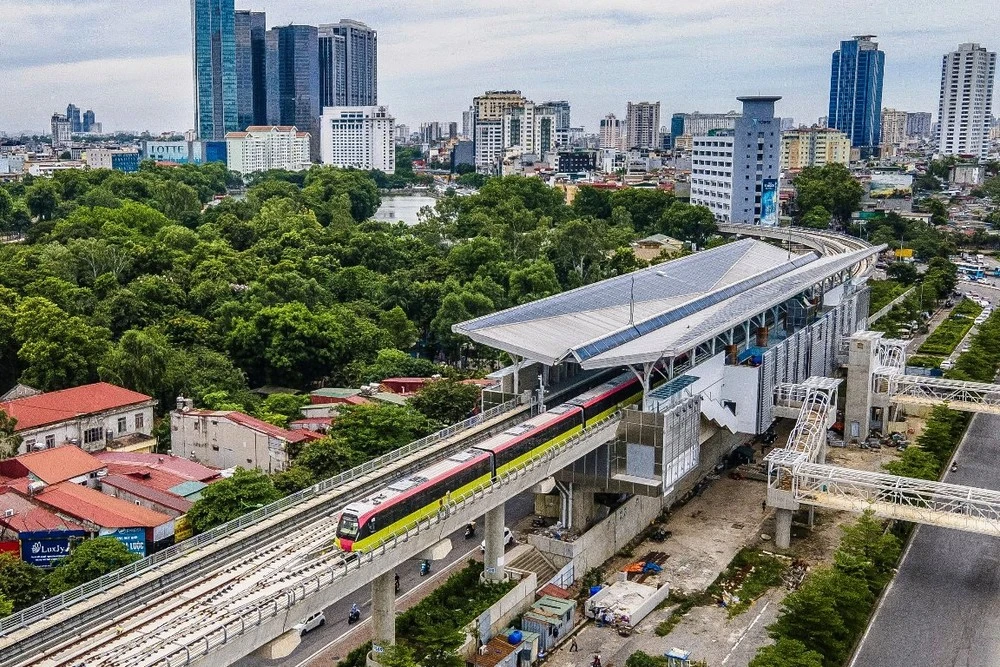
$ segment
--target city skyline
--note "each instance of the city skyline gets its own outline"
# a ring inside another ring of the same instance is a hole
[[[610,8],[595,2],[557,2],[538,7],[523,1],[464,9],[460,16],[444,3],[374,2],[362,8],[332,9],[308,0],[265,0],[254,3],[236,2],[237,8],[267,12],[268,28],[293,22],[316,25],[352,17],[379,31],[379,102],[390,105],[399,121],[416,127],[423,121],[458,121],[472,98],[484,90],[519,89],[530,99],[567,99],[573,105],[573,124],[596,134],[599,120],[610,111],[623,118],[628,100],[661,100],[661,126],[673,112],[728,112],[736,95],[770,93],[783,95],[777,113],[808,125],[827,112],[830,53],[850,34],[875,33],[886,58],[883,105],[911,111],[937,111],[941,56],[963,42],[977,42],[994,51],[998,47],[982,18],[991,10],[988,0],[971,0],[961,13],[921,0],[890,9],[871,11],[864,2],[822,3],[810,15],[824,19],[804,20],[800,7],[785,0],[756,2],[751,11],[735,0],[673,3],[668,8],[627,1]],[[52,111],[64,109],[68,100],[86,98],[102,112],[105,130],[190,130],[194,106],[191,82],[190,5],[138,6],[125,0],[89,0],[85,3],[45,0],[24,7],[0,9],[0,19],[12,28],[0,69],[12,92],[0,109],[0,130],[43,130]],[[662,35],[645,45],[635,41],[638,34]],[[125,17],[112,28],[101,23],[110,15]],[[641,71],[643,76],[621,76],[626,69]]]

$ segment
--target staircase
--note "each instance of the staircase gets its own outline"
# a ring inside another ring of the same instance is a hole
[[[527,547],[508,564],[512,568],[536,573],[538,587],[540,588],[546,584],[558,573],[558,569],[544,556],[533,546],[527,545],[519,545],[519,549]]]

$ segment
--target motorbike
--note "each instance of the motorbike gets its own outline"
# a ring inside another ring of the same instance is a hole
[[[951,467],[951,472],[957,472],[958,468],[957,463],[953,463]]]
[[[472,538],[475,534],[475,524],[470,522],[466,527],[464,534],[464,539],[468,539]]]
[[[431,569],[430,560],[422,560],[420,566],[419,572],[420,576],[424,576],[430,573]]]
[[[361,613],[359,608],[355,604],[349,612],[348,621],[349,625],[350,625],[360,620]]]

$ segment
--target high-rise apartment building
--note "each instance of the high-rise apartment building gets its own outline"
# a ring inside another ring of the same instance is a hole
[[[320,123],[321,129],[321,157],[323,164],[367,170],[379,170],[392,175],[395,170],[395,145],[393,139],[395,121],[386,106],[367,106],[363,107],[325,107]]]
[[[992,104],[997,55],[976,43],[964,43],[959,45],[958,49],[943,56],[939,107],[937,140],[939,152],[948,155],[970,155],[985,159],[988,155],[990,127],[992,120]]]
[[[495,170],[505,151],[504,117],[509,109],[523,106],[528,102],[517,89],[508,91],[488,91],[473,100],[474,119],[473,138],[475,145],[475,162],[478,171],[488,173]]]
[[[234,0],[191,0],[193,48],[195,117],[195,127],[202,140],[222,140],[227,132],[238,130],[237,86]]]
[[[235,12],[234,25],[237,83],[237,101],[238,127],[242,130],[252,125],[265,125],[267,121],[267,109],[266,92],[267,88],[266,65],[266,13],[240,10]]]
[[[884,108],[882,111],[881,120],[882,146],[898,146],[904,143],[906,139],[907,112],[890,108]]]
[[[470,108],[462,113],[462,136],[468,139],[472,139],[474,135],[475,115],[475,107],[470,105]]]
[[[626,120],[627,148],[631,149],[635,148],[640,149],[655,150],[659,148],[660,108],[660,103],[641,102],[637,103],[628,102]]]
[[[600,137],[599,148],[605,150],[621,150],[622,146],[623,132],[622,121],[618,120],[613,113],[609,113],[606,117],[600,120]]]
[[[784,170],[811,167],[821,167],[834,162],[848,166],[850,162],[851,146],[850,140],[844,133],[834,129],[814,127],[810,128],[803,127],[781,133],[781,146],[780,168]]]
[[[266,65],[268,85],[267,99],[268,125],[293,126],[309,134],[312,142],[313,157],[319,159],[319,119],[321,112],[319,86],[320,82],[319,69],[318,32],[316,27],[304,25],[291,25],[273,28],[266,33],[267,54]]]
[[[931,124],[932,114],[929,112],[907,112],[906,133],[908,137],[921,138],[931,136]]]
[[[861,155],[866,157],[874,153],[881,143],[881,106],[884,66],[884,52],[880,51],[874,35],[862,35],[842,42],[839,50],[833,53],[832,60],[828,125],[845,133],[851,138],[853,147],[861,149]]]
[[[298,131],[296,127],[274,126],[249,126],[246,131],[234,132],[226,134],[227,154],[227,165],[230,170],[245,175],[275,169],[294,171],[306,170],[311,166],[310,151],[310,138],[308,133]]]
[[[323,106],[371,106],[377,104],[377,32],[363,23],[348,19],[342,19],[337,23],[319,25],[319,32],[323,40],[320,50],[322,83]]]
[[[71,125],[71,131],[74,133],[80,133],[83,131],[80,108],[73,104],[69,104],[67,107],[66,115]]]
[[[539,107],[543,107],[550,110],[555,117],[555,129],[568,131],[571,127],[571,106],[569,102],[565,100],[559,101],[550,101],[542,103]]]
[[[52,146],[54,150],[70,145],[72,138],[72,127],[71,122],[67,116],[58,112],[53,114],[50,121]]]
[[[770,226],[778,225],[778,180],[780,172],[780,118],[774,117],[774,104],[782,98],[773,96],[737,97],[743,104],[743,112],[732,131],[718,130],[712,135],[694,137],[692,142],[691,203],[708,207],[719,221]]]
[[[537,105],[527,100],[524,104],[508,108],[504,114],[502,136],[504,149],[516,148],[523,154],[531,154],[540,156],[556,147],[556,117],[551,108],[545,105]]]
[[[89,133],[93,131],[96,124],[96,117],[94,111],[89,109],[83,113],[82,122],[82,133]]]

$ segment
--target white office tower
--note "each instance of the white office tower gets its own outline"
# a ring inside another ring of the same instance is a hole
[[[708,135],[693,138],[691,182],[691,203],[709,208],[718,221],[767,226],[776,226],[778,222],[778,186],[780,158],[780,118],[774,117],[774,103],[782,98],[773,96],[752,96],[738,98],[743,104],[743,114],[736,121],[734,131],[720,130]]]
[[[394,135],[395,121],[386,106],[359,106],[355,107],[326,107],[321,118],[320,154],[323,164],[347,168],[352,167],[364,170],[379,170],[387,174],[393,174],[395,170],[395,158]]]
[[[944,55],[943,59],[937,134],[939,152],[946,155],[968,155],[986,158],[988,153],[993,93],[997,54],[986,49],[975,43],[960,44],[958,50]]]
[[[227,146],[227,163],[230,170],[244,175],[276,169],[292,171],[306,170],[311,166],[310,153],[310,133],[298,131],[295,126],[251,126],[242,132],[228,132],[225,137]]]
[[[606,150],[621,150],[623,142],[623,123],[612,113],[610,113],[600,121],[600,139],[599,148]]]

